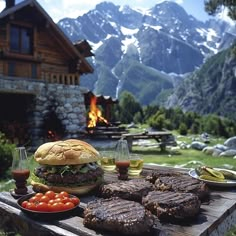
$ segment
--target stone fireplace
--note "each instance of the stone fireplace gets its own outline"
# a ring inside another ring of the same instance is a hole
[[[48,83],[37,80],[33,80],[10,77],[0,76],[0,86],[1,110],[0,127],[2,132],[7,129],[6,135],[10,140],[18,145],[25,145],[31,147],[33,151],[40,145],[45,142],[69,138],[78,138],[83,130],[86,128],[86,111],[84,99],[84,89],[78,85],[68,85],[53,83]]]

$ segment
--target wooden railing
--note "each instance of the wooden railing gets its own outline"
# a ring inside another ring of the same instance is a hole
[[[78,74],[68,74],[50,73],[42,72],[41,75],[41,79],[44,80],[49,83],[56,83],[70,85],[79,85],[80,81],[80,75]]]

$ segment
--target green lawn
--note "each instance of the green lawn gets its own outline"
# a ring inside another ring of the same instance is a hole
[[[171,154],[168,150],[164,153],[160,152],[158,148],[150,148],[147,150],[141,147],[134,147],[132,151],[133,152],[139,154],[144,158],[144,162],[147,163],[153,163],[161,165],[172,166],[178,167],[193,168],[197,166],[198,165],[206,165],[214,167],[228,168],[236,170],[235,159],[227,157],[215,157],[207,155],[200,151],[196,150],[188,149],[190,150],[180,150],[178,154]]]

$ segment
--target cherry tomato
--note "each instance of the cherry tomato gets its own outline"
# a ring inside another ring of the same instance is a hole
[[[44,195],[48,197],[50,199],[54,199],[56,194],[54,193],[56,192],[51,191],[47,191]]]
[[[66,197],[65,197],[61,199],[61,202],[65,204],[66,202],[70,202],[70,198]]]
[[[40,201],[40,198],[35,195],[36,196],[31,197],[29,200],[29,202],[34,203],[36,203]]]
[[[42,212],[48,212],[49,211],[49,207],[47,203],[43,202],[41,202],[36,206],[36,210]]]
[[[36,205],[33,203],[29,202],[27,203],[25,208],[29,210],[36,211]]]
[[[50,197],[48,197],[44,195],[44,196],[41,197],[39,201],[42,202],[48,203],[50,199],[48,198]]]
[[[65,197],[69,197],[69,194],[65,191],[61,191],[59,194],[59,195],[61,198]]]
[[[74,205],[78,205],[80,202],[79,198],[75,197],[71,197],[70,200]]]
[[[54,212],[60,211],[64,210],[64,206],[60,205],[64,203],[56,203],[58,202],[54,203],[55,204],[51,205],[51,211]]]
[[[41,193],[36,193],[35,196],[39,198],[40,198],[45,194]]]
[[[55,198],[60,198],[60,197],[59,193],[56,193],[54,198],[57,199]]]
[[[66,202],[68,203],[65,203],[65,208],[67,209],[71,209],[75,207],[74,203],[70,202]]]
[[[62,202],[62,198],[58,198],[54,199],[54,202],[57,203]]]
[[[54,199],[50,199],[48,203],[48,204],[52,205],[56,202],[55,201]]]
[[[22,207],[25,208],[26,208],[26,203],[27,205],[28,201],[23,201],[21,204]]]

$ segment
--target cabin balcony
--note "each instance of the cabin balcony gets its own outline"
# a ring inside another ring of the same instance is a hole
[[[48,83],[54,83],[70,85],[79,85],[80,80],[80,76],[81,75],[72,73],[66,74],[56,73],[42,72],[41,74],[41,78],[39,79],[43,80]]]

